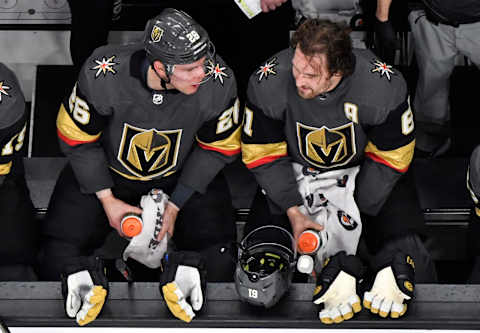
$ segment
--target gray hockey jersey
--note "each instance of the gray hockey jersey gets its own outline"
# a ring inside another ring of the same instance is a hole
[[[311,99],[303,99],[298,94],[292,72],[293,49],[287,49],[277,54],[266,62],[251,76],[248,89],[242,138],[242,159],[271,199],[284,211],[288,208],[302,203],[291,168],[291,161],[323,171],[345,168],[361,164],[361,170],[357,178],[356,201],[360,211],[372,215],[377,215],[396,182],[407,169],[413,157],[414,145],[414,124],[413,115],[409,107],[406,84],[401,74],[388,65],[380,61],[369,50],[354,50],[355,66],[353,74],[343,78],[336,88],[324,95]]]
[[[144,181],[165,177],[182,170],[179,182],[203,194],[210,182],[224,165],[232,161],[240,152],[241,118],[237,96],[235,79],[232,72],[217,55],[215,61],[208,64],[210,79],[199,87],[195,94],[186,95],[174,90],[152,90],[146,84],[146,74],[149,65],[141,44],[119,46],[107,46],[98,48],[84,65],[72,93],[62,102],[57,119],[57,131],[62,149],[68,157],[83,192],[92,193],[114,185],[108,168],[128,179]]]

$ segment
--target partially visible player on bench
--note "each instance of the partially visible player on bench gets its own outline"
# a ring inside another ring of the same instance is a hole
[[[2,259],[0,266],[0,280],[27,281],[36,280],[36,275],[32,268],[37,246],[38,234],[34,221],[33,207],[25,181],[22,157],[23,147],[26,131],[26,122],[27,116],[24,96],[14,73],[0,62],[0,204],[0,255]]]

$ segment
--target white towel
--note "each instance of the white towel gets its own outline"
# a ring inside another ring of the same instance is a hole
[[[161,260],[167,249],[167,234],[160,242],[156,240],[162,226],[162,217],[169,198],[162,190],[157,189],[153,189],[146,195],[142,196],[140,204],[143,210],[142,215],[143,226],[141,232],[131,239],[123,254],[123,259],[126,260],[130,257],[150,268],[158,268],[161,264]]]
[[[358,243],[362,228],[359,210],[354,200],[355,178],[359,171],[359,166],[339,170],[335,170],[321,173],[313,169],[305,167],[297,163],[293,163],[293,167],[297,182],[299,191],[302,196],[304,203],[300,210],[314,221],[324,226],[324,230],[320,232],[322,241],[322,245],[317,251],[316,267],[321,267],[326,258],[328,258],[343,250],[348,254],[356,254]]]

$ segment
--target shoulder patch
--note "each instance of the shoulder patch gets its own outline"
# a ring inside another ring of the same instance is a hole
[[[207,75],[212,77],[214,81],[218,81],[223,85],[224,81],[224,77],[225,78],[231,77],[226,73],[226,68],[225,66],[221,66],[220,63],[215,63],[211,60],[209,60],[207,66],[206,65],[207,71],[208,69]]]
[[[258,75],[258,82],[260,82],[263,78],[268,79],[269,74],[270,75],[276,75],[275,66],[278,65],[276,56],[263,65],[259,66],[259,70],[255,74]]]
[[[2,97],[3,95],[8,96],[10,97],[9,93],[6,91],[12,89],[9,86],[5,85],[5,81],[0,81],[0,104],[2,101]]]
[[[375,66],[371,70],[372,73],[379,73],[381,77],[385,76],[390,82],[391,79],[391,75],[396,75],[396,73],[392,70],[392,66],[380,61],[381,60],[376,59],[370,62]]]
[[[89,69],[94,70],[96,70],[95,77],[96,78],[98,78],[103,72],[104,77],[106,76],[108,72],[112,73],[113,75],[117,73],[113,67],[119,63],[114,62],[113,60],[114,60],[116,56],[112,54],[112,56],[108,58],[104,57],[100,60],[95,59],[94,61],[97,65]]]

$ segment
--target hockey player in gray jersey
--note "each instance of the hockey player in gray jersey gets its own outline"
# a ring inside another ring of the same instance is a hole
[[[405,301],[413,296],[413,257],[416,263],[415,281],[431,281],[435,279],[433,264],[416,233],[423,226],[423,219],[413,186],[405,176],[413,156],[414,144],[414,120],[409,105],[406,84],[401,74],[366,50],[353,50],[347,28],[342,25],[323,20],[310,19],[300,26],[292,38],[292,47],[275,55],[261,65],[251,77],[248,90],[242,138],[242,157],[245,164],[254,174],[265,195],[258,193],[252,205],[251,218],[245,229],[249,230],[265,221],[291,228],[296,239],[305,229],[315,229],[320,232],[329,225],[321,225],[304,211],[303,206],[309,206],[310,198],[303,198],[293,173],[292,162],[296,163],[315,172],[327,172],[361,166],[355,180],[343,177],[338,180],[338,186],[345,186],[345,182],[355,181],[354,199],[361,213],[363,233],[374,258],[370,263],[375,279],[372,289],[365,294],[363,305],[382,316],[400,317],[407,310]],[[340,252],[334,255],[318,277],[314,300],[325,305],[319,316],[323,323],[339,322],[352,317],[361,308],[354,288],[361,272],[352,253]],[[346,230],[360,226],[352,216],[338,213],[338,221]],[[316,192],[313,201],[328,205],[321,192]]]
[[[32,268],[35,258],[38,242],[38,229],[34,223],[33,208],[24,176],[23,163],[24,142],[27,128],[27,116],[25,100],[18,81],[14,73],[0,62],[0,225],[1,229],[0,236],[0,253],[2,260],[0,267],[0,280],[15,280],[20,281],[35,280],[36,276]]]
[[[42,229],[43,243],[40,264],[42,279],[59,279],[62,273],[65,295],[71,295],[85,277],[74,275],[82,271],[101,278],[90,280],[90,299],[84,295],[82,309],[72,308],[67,313],[83,325],[97,317],[105,298],[108,285],[101,272],[102,262],[90,257],[95,249],[102,245],[106,235],[113,228],[123,235],[120,226],[122,217],[128,213],[143,214],[139,207],[140,197],[154,188],[160,189],[170,197],[161,218],[157,241],[171,236],[179,252],[169,252],[169,262],[165,263],[167,277],[161,279],[165,283],[173,283],[179,275],[177,270],[187,265],[192,276],[182,276],[182,281],[191,281],[196,288],[182,286],[182,282],[168,290],[162,289],[163,296],[178,305],[170,308],[176,317],[189,321],[194,315],[178,297],[180,290],[189,298],[189,291],[205,287],[204,274],[207,269],[210,281],[232,279],[234,266],[228,250],[228,243],[236,239],[232,205],[226,182],[220,170],[240,154],[241,115],[238,105],[235,79],[230,69],[215,52],[207,32],[186,13],[172,9],[165,9],[162,13],[148,22],[143,43],[120,46],[111,45],[98,48],[86,62],[71,93],[61,104],[57,119],[57,131],[61,147],[68,158],[69,163],[59,178],[50,203],[48,215]],[[199,251],[215,257],[205,263]]]

